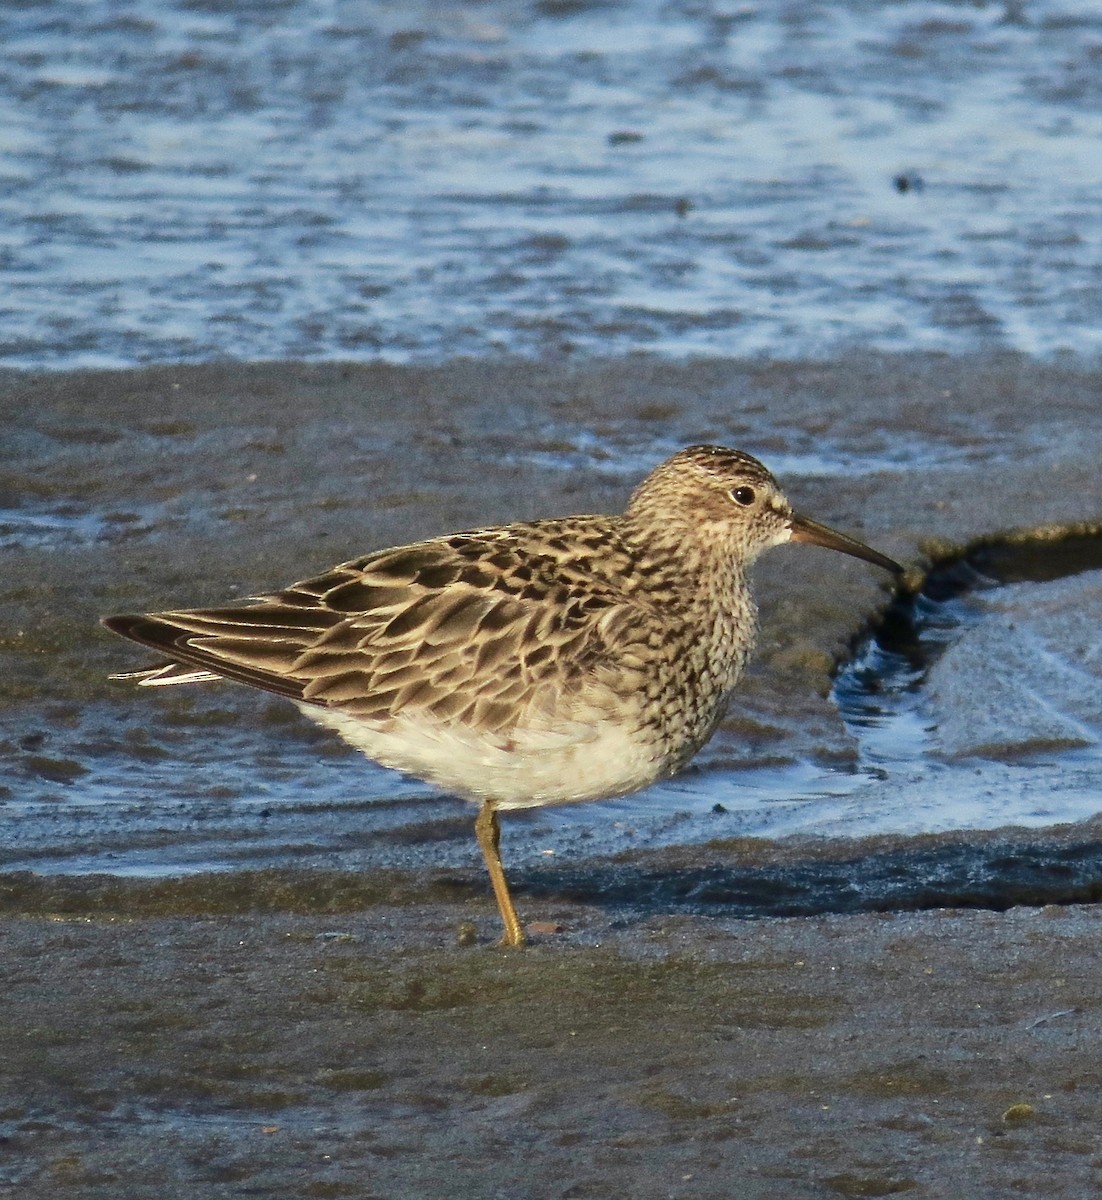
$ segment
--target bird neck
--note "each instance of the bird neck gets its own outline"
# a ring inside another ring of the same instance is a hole
[[[641,512],[628,509],[622,521],[622,537],[633,553],[641,578],[651,581],[648,589],[665,594],[675,606],[699,613],[703,610],[717,615],[734,611],[745,612],[750,604],[745,565],[737,552],[720,533],[665,511],[659,520],[645,510]]]

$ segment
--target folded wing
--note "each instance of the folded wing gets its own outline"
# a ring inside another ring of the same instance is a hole
[[[150,687],[226,678],[384,727],[394,717],[422,712],[438,721],[454,721],[484,732],[503,732],[533,705],[554,710],[563,692],[583,689],[608,652],[604,631],[624,616],[619,597],[584,588],[500,530],[425,542],[359,559],[250,603],[210,609],[113,616],[103,621],[109,629],[164,654],[168,662],[124,675]]]

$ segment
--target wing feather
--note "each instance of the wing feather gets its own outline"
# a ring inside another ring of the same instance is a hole
[[[556,695],[583,687],[609,649],[603,629],[610,615],[626,616],[631,606],[610,587],[595,589],[581,568],[549,557],[539,537],[528,541],[518,526],[420,543],[366,556],[247,604],[208,609],[106,617],[107,628],[164,654],[171,662],[143,673],[141,683],[170,683],[224,677],[369,722],[385,723],[401,714],[425,713],[437,721],[454,720],[485,731],[505,731],[536,701],[546,710],[556,707]]]

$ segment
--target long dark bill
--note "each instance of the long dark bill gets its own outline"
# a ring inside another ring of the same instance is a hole
[[[793,514],[790,523],[792,541],[801,542],[826,547],[869,562],[897,574],[902,574],[904,569],[901,565],[857,540],[803,516]]]

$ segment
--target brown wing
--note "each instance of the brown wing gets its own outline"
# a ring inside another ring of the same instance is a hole
[[[206,671],[300,701],[334,708],[360,719],[380,722],[411,708],[487,730],[505,729],[538,689],[575,687],[607,652],[602,630],[622,607],[621,598],[598,587],[580,588],[577,573],[525,543],[507,528],[424,542],[362,558],[249,604],[222,608],[107,617],[107,628],[159,651],[182,668],[167,666],[148,682],[201,679]]]

